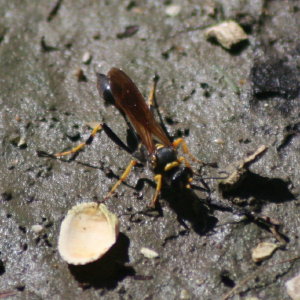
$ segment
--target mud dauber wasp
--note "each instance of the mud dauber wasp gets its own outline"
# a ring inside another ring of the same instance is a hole
[[[100,95],[107,103],[111,103],[118,109],[125,119],[129,127],[135,135],[140,141],[139,148],[139,153],[137,153],[124,143],[110,128],[107,124],[101,123],[95,126],[87,140],[68,151],[56,153],[52,155],[42,151],[38,151],[38,155],[55,158],[72,154],[76,154],[86,146],[91,144],[96,134],[103,130],[113,142],[129,153],[133,158],[119,179],[106,196],[103,201],[110,197],[121,183],[125,181],[133,167],[139,163],[149,163],[154,173],[154,179],[156,183],[156,189],[149,207],[155,207],[160,193],[164,184],[176,191],[190,190],[190,188],[204,190],[210,194],[210,190],[206,183],[200,178],[203,188],[191,184],[194,173],[190,164],[186,157],[177,155],[177,148],[181,146],[184,154],[188,155],[192,161],[203,163],[191,154],[184,139],[179,137],[172,142],[159,123],[155,120],[153,112],[155,96],[155,91],[158,77],[154,78],[153,84],[147,104],[144,98],[132,80],[121,70],[116,68],[112,68],[107,75],[96,73],[97,79],[97,88]],[[233,208],[231,211],[245,216],[249,219],[268,228],[276,237],[279,241],[284,242],[277,230],[277,226],[273,222],[246,209]]]
[[[181,146],[184,154],[188,155],[193,161],[201,162],[191,154],[184,139],[178,138],[172,142],[159,123],[155,120],[153,112],[155,92],[158,76],[154,78],[153,84],[147,104],[144,98],[132,80],[121,70],[116,68],[112,68],[107,75],[96,73],[97,79],[97,88],[100,95],[105,101],[114,105],[121,112],[130,128],[135,130],[135,134],[139,138],[141,142],[139,146],[140,154],[135,154],[112,130],[109,126],[104,123],[99,124],[95,126],[87,140],[68,151],[56,153],[52,155],[39,151],[39,155],[44,156],[59,157],[77,153],[87,145],[91,144],[96,134],[103,130],[111,140],[133,156],[133,158],[119,179],[111,189],[104,199],[110,197],[121,183],[125,181],[133,167],[139,162],[143,164],[149,163],[154,173],[154,179],[156,183],[156,189],[150,204],[151,207],[155,207],[157,201],[163,185],[166,184],[176,190],[181,190],[184,188],[191,188],[193,173],[191,166],[186,157],[177,155],[177,148]]]

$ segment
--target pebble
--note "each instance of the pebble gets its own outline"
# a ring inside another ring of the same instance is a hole
[[[92,57],[91,53],[87,52],[85,52],[82,57],[82,62],[85,64],[89,64],[91,62],[92,58]]]
[[[153,250],[152,250],[148,248],[143,247],[140,249],[140,253],[144,255],[147,258],[151,259],[159,257],[159,254]]]
[[[177,16],[180,12],[181,10],[181,6],[179,5],[168,5],[165,10],[165,12],[168,16],[173,17]]]
[[[287,281],[285,284],[287,291],[288,295],[294,300],[300,300],[300,273],[293,278]]]
[[[39,232],[43,231],[44,227],[43,226],[39,224],[36,224],[31,226],[31,230],[35,233],[41,233]]]
[[[252,260],[255,262],[259,262],[271,256],[273,253],[278,247],[278,245],[273,243],[266,242],[262,242],[257,245],[257,247],[252,250]]]

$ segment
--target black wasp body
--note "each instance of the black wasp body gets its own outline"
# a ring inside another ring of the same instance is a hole
[[[101,97],[108,103],[112,104],[118,109],[125,119],[128,125],[134,132],[140,143],[139,149],[141,153],[138,155],[127,145],[123,143],[107,124],[103,123],[99,124],[95,127],[87,140],[72,149],[68,151],[57,153],[53,156],[58,157],[71,154],[76,153],[92,142],[96,133],[102,130],[107,134],[110,139],[134,157],[129,164],[120,178],[110,190],[105,199],[111,196],[119,185],[126,180],[132,168],[136,165],[138,161],[142,163],[148,162],[154,173],[154,179],[156,183],[156,190],[151,202],[151,207],[155,206],[163,184],[167,184],[176,189],[189,188],[192,180],[193,173],[190,165],[187,159],[183,156],[178,156],[177,151],[178,145],[182,146],[183,153],[189,155],[193,160],[197,160],[189,151],[184,139],[178,138],[172,142],[160,125],[154,118],[152,111],[156,81],[151,91],[148,104],[132,80],[122,71],[116,68],[112,68],[107,75],[97,73],[97,88]]]
[[[125,118],[132,126],[136,131],[139,138],[142,144],[147,150],[146,158],[155,174],[154,178],[157,185],[155,194],[150,205],[154,206],[156,202],[163,183],[168,185],[176,189],[189,188],[192,180],[193,172],[187,160],[183,157],[178,157],[176,149],[182,143],[184,153],[190,154],[184,140],[181,138],[171,142],[168,137],[154,117],[151,108],[151,96],[149,106],[135,85],[125,73],[118,69],[113,68],[109,72],[107,76],[103,74],[97,74],[97,85],[100,96],[108,103],[114,104]],[[141,162],[145,161],[139,157]],[[117,143],[122,146],[119,140]],[[152,97],[155,95],[152,91]],[[128,150],[127,145],[125,150]]]

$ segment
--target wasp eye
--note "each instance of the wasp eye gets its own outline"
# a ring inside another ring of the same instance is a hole
[[[100,97],[104,99],[105,102],[111,104],[115,104],[115,100],[112,94],[109,81],[106,75],[98,73],[96,73],[97,79],[97,87]]]

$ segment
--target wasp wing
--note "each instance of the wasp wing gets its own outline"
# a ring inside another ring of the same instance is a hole
[[[124,112],[134,127],[150,154],[154,152],[155,146],[152,135],[154,136],[166,146],[171,146],[171,142],[159,124],[155,119],[147,104],[146,103],[144,98],[132,80],[122,71],[116,68],[112,68],[108,73],[107,77],[108,79],[111,92],[115,101],[114,103],[116,107]]]

